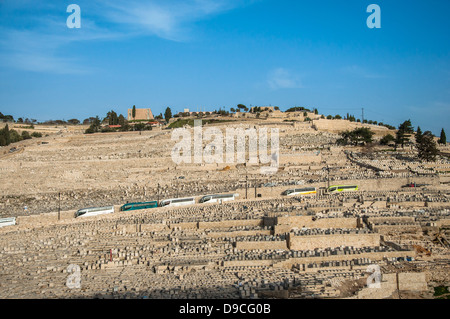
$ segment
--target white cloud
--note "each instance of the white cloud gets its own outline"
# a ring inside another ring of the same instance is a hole
[[[255,1],[247,0],[158,0],[143,2],[133,0],[107,1],[102,0],[102,4],[105,8],[104,17],[110,21],[119,24],[125,25],[129,27],[129,31],[152,34],[165,39],[176,41],[185,41],[190,35],[189,30],[193,23],[228,11]]]
[[[270,88],[274,90],[281,89],[303,88],[299,76],[294,75],[288,70],[284,68],[276,68],[269,73],[267,82]]]
[[[94,0],[90,3],[91,9],[95,7],[95,19],[92,15],[84,15],[84,5],[80,2],[81,12],[81,29],[69,30],[66,25],[66,19],[61,19],[61,8],[56,4],[38,1],[32,5],[34,9],[39,9],[37,13],[27,11],[31,5],[27,2],[19,2],[9,1],[6,13],[15,14],[19,11],[28,12],[21,18],[28,23],[28,27],[0,27],[0,65],[30,71],[56,73],[85,73],[90,71],[87,67],[83,67],[79,59],[61,55],[62,49],[66,49],[68,45],[73,43],[97,40],[115,40],[132,37],[139,35],[151,35],[174,41],[184,41],[190,37],[190,28],[195,22],[260,0],[156,0],[143,2],[134,0]],[[40,10],[44,10],[45,14],[39,15]],[[98,27],[105,23],[108,27]]]

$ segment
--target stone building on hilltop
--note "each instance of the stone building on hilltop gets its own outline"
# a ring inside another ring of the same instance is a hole
[[[132,109],[128,109],[128,121],[139,120],[154,120],[154,117],[150,108],[140,109],[136,108],[135,117],[133,117],[133,114]]]

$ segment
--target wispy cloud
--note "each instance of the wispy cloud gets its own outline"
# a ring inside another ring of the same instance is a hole
[[[234,9],[255,2],[250,0],[157,0],[146,2],[132,0],[108,1],[102,0],[105,10],[104,16],[111,22],[127,26],[130,31],[152,34],[165,39],[176,41],[186,41],[190,36],[190,29],[193,23]]]
[[[285,89],[302,88],[303,86],[300,79],[297,75],[293,74],[288,70],[284,68],[276,68],[269,73],[267,82],[270,88],[274,90],[281,89]]]
[[[93,69],[83,65],[82,61],[77,57],[66,53],[64,54],[60,53],[70,45],[76,43],[84,43],[88,41],[116,39],[124,35],[99,28],[95,23],[86,19],[82,19],[83,24],[81,29],[68,29],[66,25],[66,20],[50,14],[43,16],[30,16],[30,20],[23,19],[28,21],[31,26],[19,28],[14,26],[4,27],[0,27],[0,65],[26,71],[41,72],[64,74],[77,74],[90,72]]]
[[[69,15],[61,5],[47,2],[36,1],[32,6],[35,11],[31,10],[29,2],[17,1],[6,1],[4,6],[0,12],[1,17],[12,15],[16,15],[22,19],[20,23],[5,24],[0,29],[0,65],[28,71],[67,74],[73,74],[91,72],[92,68],[86,66],[80,58],[67,55],[69,45],[97,40],[118,40],[138,36],[154,36],[174,41],[185,41],[189,39],[191,33],[190,28],[196,22],[254,2],[255,0],[156,0],[144,2],[133,0],[125,1],[93,0],[86,4],[80,0],[79,4],[81,8],[81,29],[76,29],[69,30],[66,25],[66,19]],[[90,9],[91,14],[84,14],[87,5]]]

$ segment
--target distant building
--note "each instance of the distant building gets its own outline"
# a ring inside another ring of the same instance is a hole
[[[150,108],[142,109],[140,109],[136,108],[135,116],[133,119],[132,113],[132,109],[128,109],[128,121],[137,120],[154,120],[154,117]]]

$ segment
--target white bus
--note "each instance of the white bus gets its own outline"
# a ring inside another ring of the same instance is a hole
[[[199,201],[199,203],[214,203],[221,202],[232,201],[236,199],[239,195],[240,194],[227,194],[219,195],[221,194],[217,194],[213,195],[207,195],[202,197]]]
[[[162,200],[160,203],[160,207],[174,207],[178,206],[191,205],[195,204],[195,199],[191,197],[192,198],[184,198],[170,199]]]
[[[316,192],[317,192],[315,187],[308,187],[306,188],[290,189],[283,192],[282,195],[289,196],[305,195],[312,194],[316,194]]]
[[[15,217],[12,217],[8,218],[4,218],[0,219],[0,228],[3,227],[16,225],[16,219]]]
[[[105,207],[99,207],[87,208],[81,209],[76,212],[74,217],[76,218],[79,217],[87,217],[100,215],[114,213],[114,206],[109,206]]]

